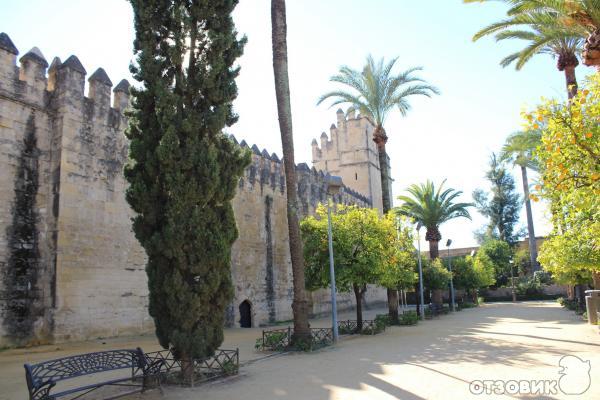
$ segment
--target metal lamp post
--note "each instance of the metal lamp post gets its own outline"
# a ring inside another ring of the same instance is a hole
[[[420,302],[420,315],[421,321],[425,319],[424,305],[423,282],[422,264],[420,246],[420,230],[423,225],[419,222],[417,225],[418,247],[418,257],[419,279]]]
[[[448,260],[449,272],[451,273],[450,278],[450,292],[452,311],[454,312],[456,311],[455,302],[455,296],[453,282],[452,267],[451,263],[450,250],[450,245],[452,244],[452,240],[448,239],[446,244],[448,253]]]
[[[331,199],[333,195],[337,194],[342,186],[342,181],[340,177],[328,175],[326,180],[327,182],[327,201],[328,223],[328,239],[329,257],[330,271],[331,291],[332,313],[332,321],[333,341],[337,343],[338,337],[337,309],[336,294],[335,274],[334,265],[333,245],[332,238],[331,209]]]

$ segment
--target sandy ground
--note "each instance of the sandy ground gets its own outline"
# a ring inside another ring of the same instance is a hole
[[[600,336],[597,329],[584,324],[577,316],[552,302],[490,304],[477,309],[470,309],[428,321],[412,327],[394,327],[377,336],[355,336],[342,340],[335,346],[313,353],[287,354],[260,360],[261,354],[253,351],[254,339],[260,335],[260,329],[227,329],[224,348],[239,347],[243,366],[239,377],[195,388],[164,387],[163,392],[153,391],[129,399],[155,400],[162,399],[184,400],[201,399],[205,400],[324,399],[488,399],[493,398],[600,399]],[[27,399],[22,365],[25,360],[32,362],[54,358],[67,354],[106,348],[130,347],[135,344],[148,351],[157,347],[152,337],[82,343],[65,346],[5,351],[0,354],[0,399]],[[548,381],[545,395],[532,396],[521,393],[500,395],[472,394],[469,389],[473,380]],[[567,359],[569,370],[563,378],[559,373],[559,360],[568,354],[590,362],[591,370],[587,373],[587,366],[572,357]],[[580,396],[565,395],[560,389],[576,392],[584,390],[591,380],[588,390]],[[327,319],[314,321],[313,326],[327,325]]]

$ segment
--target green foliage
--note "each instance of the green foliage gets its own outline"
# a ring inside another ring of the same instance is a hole
[[[536,130],[532,130],[516,132],[508,136],[500,154],[500,160],[504,162],[510,162],[514,165],[531,169],[535,171],[539,171],[538,159],[534,156],[534,152],[541,142],[541,131],[537,128]]]
[[[391,326],[393,321],[392,320],[389,315],[390,314],[377,314],[374,320],[377,324],[382,324],[385,326]]]
[[[416,311],[410,310],[406,311],[399,316],[399,325],[415,325],[419,322],[419,317]]]
[[[125,176],[130,184],[125,197],[137,215],[133,219],[133,231],[148,255],[149,312],[155,321],[156,334],[162,347],[172,349],[176,357],[184,359],[210,357],[222,342],[225,310],[233,295],[230,268],[231,247],[238,235],[231,204],[240,176],[251,158],[222,133],[222,129],[235,123],[237,118],[232,109],[232,103],[238,93],[234,79],[240,71],[233,63],[241,55],[245,39],[237,40],[231,13],[238,1],[216,0],[210,2],[186,1],[131,0],[134,13],[136,64],[130,68],[141,88],[132,90],[133,100],[126,134],[130,141],[130,162],[125,169]]]
[[[493,263],[487,255],[482,255],[478,257],[464,256],[466,257],[457,257],[453,258],[452,262],[453,284],[456,289],[461,289],[466,291],[489,287],[495,283],[495,275]]]
[[[528,296],[543,295],[543,290],[542,283],[537,279],[531,276],[530,276],[519,279],[515,286],[515,290],[518,295],[524,295]]]
[[[379,127],[383,126],[387,116],[392,109],[397,107],[401,114],[405,116],[410,107],[407,97],[420,95],[430,97],[434,94],[439,94],[438,89],[433,86],[426,84],[424,80],[415,76],[414,73],[422,69],[421,67],[411,68],[397,75],[392,75],[392,71],[395,65],[397,57],[385,64],[383,57],[378,63],[369,55],[361,72],[345,66],[340,68],[339,74],[331,77],[330,81],[346,86],[351,91],[338,90],[327,93],[319,98],[318,105],[330,98],[335,99],[331,106],[342,104],[350,104],[363,115],[368,117]]]
[[[368,209],[351,206],[338,205],[338,212],[332,212],[332,227],[333,247],[337,289],[342,292],[350,292],[354,285],[361,287],[368,284],[375,283],[397,287],[409,287],[417,280],[413,271],[415,263],[414,249],[412,245],[412,237],[408,228],[402,225],[397,233],[395,219],[392,214],[382,218],[375,209]],[[301,226],[304,244],[307,289],[312,290],[329,287],[330,283],[327,226],[327,212],[325,206],[318,206],[315,217],[309,217],[302,221]]]
[[[506,284],[510,278],[510,262],[512,255],[512,250],[509,244],[506,242],[499,240],[492,239],[487,241],[481,245],[474,259],[474,267],[483,273],[488,275],[487,281],[491,281],[490,286],[495,283],[500,286]],[[490,278],[489,273],[493,271],[493,274]]]
[[[451,274],[443,265],[440,259],[438,258],[432,260],[428,260],[425,264],[423,268],[423,276],[424,286],[431,290],[438,289],[446,289],[450,281]]]
[[[522,248],[515,251],[513,257],[514,265],[517,275],[525,275],[529,274],[532,270],[530,253],[528,248]]]
[[[553,100],[546,101],[533,112],[524,114],[529,129],[542,129],[542,142],[536,153],[540,161],[541,184],[536,187],[537,193],[531,196],[535,202],[540,196],[548,201],[552,212],[553,232],[541,247],[538,259],[544,268],[550,272],[558,282],[568,284],[588,283],[594,271],[600,272],[600,203],[598,199],[600,195],[600,126],[598,122],[600,115],[600,74],[590,76],[583,89],[570,101],[560,102]]]
[[[439,231],[439,226],[443,223],[452,219],[462,217],[471,219],[470,215],[467,209],[474,205],[471,203],[454,202],[463,193],[450,188],[442,191],[445,181],[436,189],[434,183],[430,181],[420,185],[414,184],[407,189],[408,195],[398,196],[398,199],[403,203],[394,211],[400,215],[408,217],[420,223],[427,229],[426,240],[431,241],[437,241],[441,240],[441,235]]]
[[[473,192],[473,197],[478,211],[489,220],[485,236],[490,237],[494,237],[512,244],[518,241],[520,234],[515,228],[519,220],[519,215],[522,204],[520,196],[516,191],[514,178],[510,173],[498,160],[494,153],[490,158],[489,169],[486,173],[486,177],[491,185],[491,200],[484,190],[478,189]]]

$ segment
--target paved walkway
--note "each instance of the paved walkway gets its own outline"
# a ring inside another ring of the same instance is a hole
[[[478,309],[470,309],[422,323],[413,327],[394,327],[377,336],[351,337],[330,348],[313,353],[289,354],[254,362],[244,367],[237,378],[196,388],[165,388],[163,396],[157,390],[134,398],[146,400],[168,399],[177,400],[205,400],[330,399],[488,399],[493,398],[600,399],[600,337],[597,330],[583,323],[579,317],[551,302],[488,304]],[[63,354],[95,350],[100,347],[117,348],[119,343],[126,347],[126,341],[113,340],[104,345],[96,343],[72,345],[51,353],[47,347],[30,350],[11,350],[0,353],[0,398],[14,400],[25,398],[22,364],[25,359],[32,361],[53,358]],[[470,382],[475,380],[546,381],[547,395],[530,397],[518,394],[498,395],[470,394]],[[250,360],[259,356],[253,349],[254,339],[258,337],[259,329],[243,330],[227,330],[224,347],[234,347],[238,341],[242,360]],[[569,370],[563,379],[559,373],[559,359],[569,355],[590,361],[591,371],[587,374],[587,366],[572,356],[562,360]],[[560,389],[576,392],[587,388],[590,378],[594,381],[582,396],[564,395]],[[151,350],[152,338],[138,339],[144,349]],[[327,320],[320,320],[313,325],[327,324]]]

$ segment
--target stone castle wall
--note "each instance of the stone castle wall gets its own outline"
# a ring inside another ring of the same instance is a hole
[[[153,330],[153,322],[147,312],[147,284],[145,270],[145,254],[131,231],[131,211],[124,198],[126,183],[121,172],[127,157],[127,141],[123,134],[127,122],[122,112],[129,105],[128,84],[124,79],[115,88],[103,69],[99,68],[87,79],[88,91],[85,95],[86,71],[75,55],[62,62],[56,57],[50,66],[38,49],[34,48],[19,59],[20,67],[16,66],[18,51],[7,35],[0,34],[0,188],[0,282],[0,344],[33,344],[140,333]],[[252,162],[241,179],[233,204],[240,235],[233,248],[232,269],[235,297],[227,313],[229,326],[238,326],[240,316],[238,307],[244,300],[252,304],[252,326],[291,318],[292,282],[288,242],[285,185],[282,162],[275,156],[252,146]],[[325,174],[300,163],[297,167],[301,213],[305,216],[313,213],[318,203],[325,200]],[[371,206],[371,200],[346,187],[333,199],[339,203]],[[326,290],[312,293],[313,313],[321,313],[331,308]],[[380,302],[385,301],[385,291],[372,287],[367,301]],[[352,306],[351,295],[342,295],[339,306]]]

